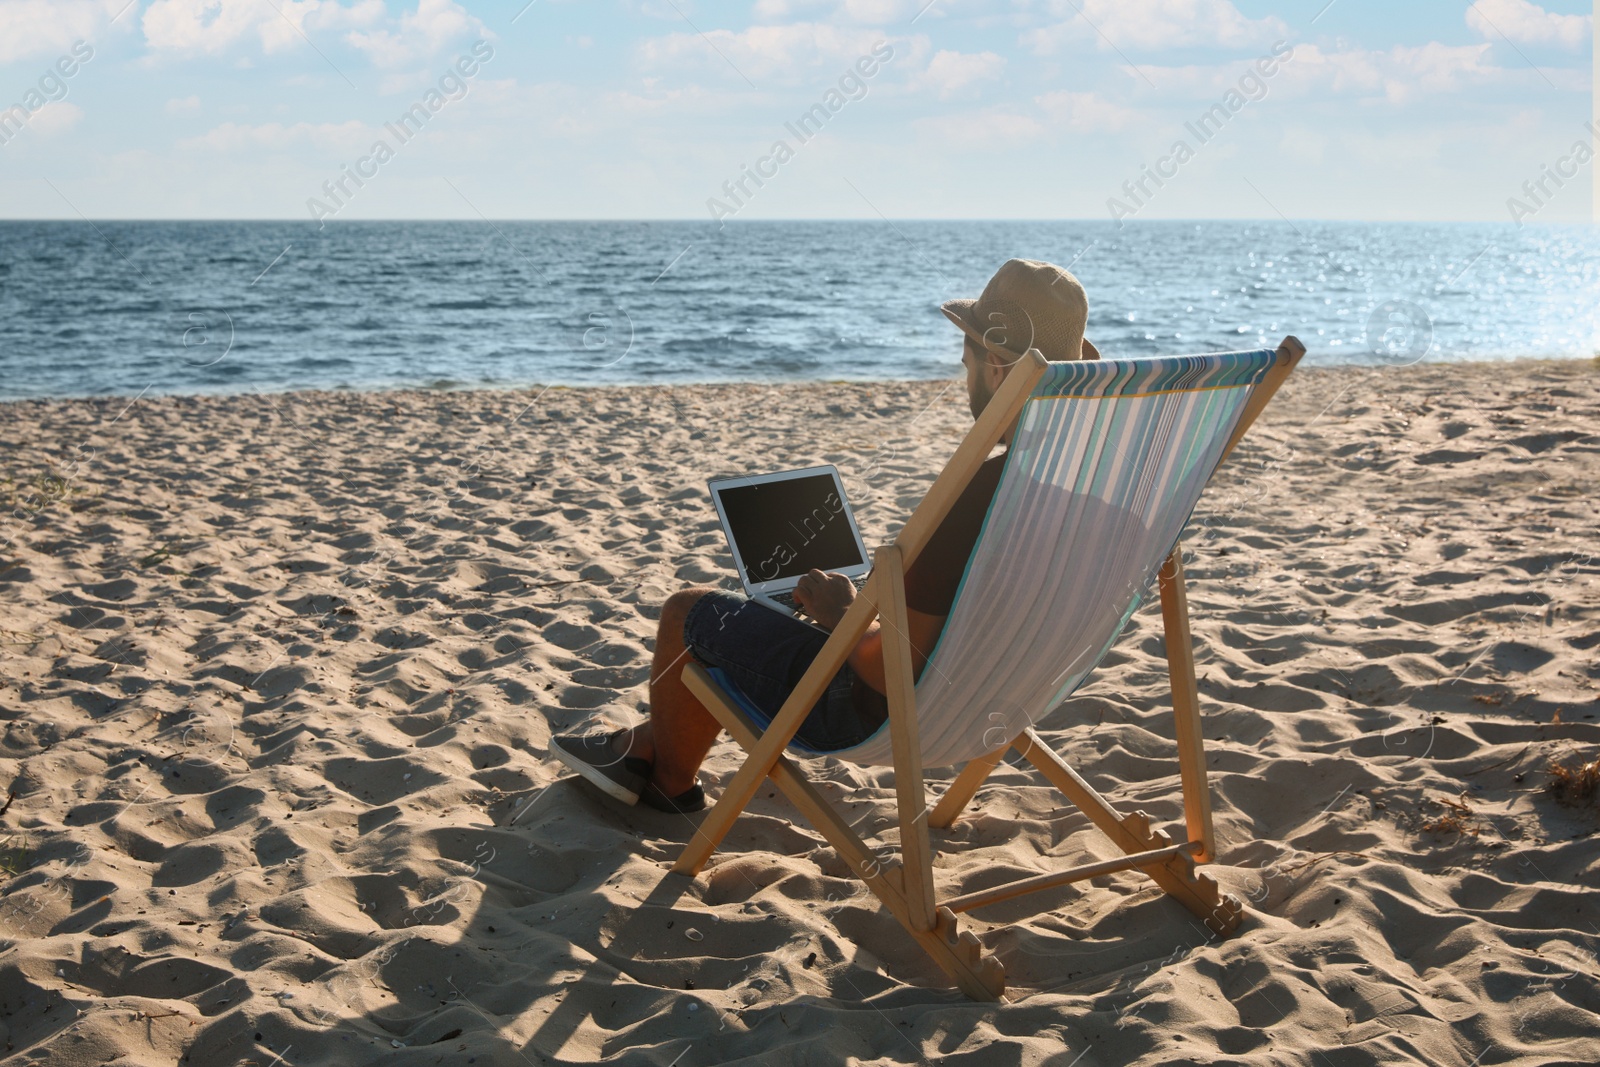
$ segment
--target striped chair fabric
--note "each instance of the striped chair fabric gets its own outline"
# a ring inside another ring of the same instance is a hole
[[[1083,683],[1148,594],[1222,456],[1253,389],[1275,360],[1272,349],[1193,356],[1051,363],[1026,403],[998,487],[944,631],[916,687],[917,718],[925,767],[965,762],[1003,746],[1062,702]],[[830,755],[861,764],[892,764],[887,726],[859,745]]]

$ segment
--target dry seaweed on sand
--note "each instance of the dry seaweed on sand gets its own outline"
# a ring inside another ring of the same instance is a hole
[[[1446,810],[1436,817],[1425,821],[1421,825],[1422,830],[1435,833],[1452,833],[1458,835],[1476,837],[1481,833],[1481,827],[1474,826],[1471,821],[1475,816],[1466,801],[1465,792],[1459,800],[1447,797],[1425,798],[1422,803],[1424,807],[1442,806]]]
[[[1600,796],[1600,757],[1571,766],[1552,761],[1548,771],[1550,778],[1548,786],[1559,802],[1571,806],[1578,806],[1596,801]]]

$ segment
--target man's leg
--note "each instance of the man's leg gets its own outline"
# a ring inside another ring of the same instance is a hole
[[[695,786],[697,772],[721,732],[720,724],[688,690],[681,677],[689,658],[684,642],[684,625],[689,609],[704,596],[718,590],[699,587],[676,592],[665,601],[659,622],[649,690],[650,720],[618,738],[618,747],[626,746],[622,754],[653,762],[652,782],[668,797],[676,797]]]

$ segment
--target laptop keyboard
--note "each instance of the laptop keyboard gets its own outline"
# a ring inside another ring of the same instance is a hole
[[[768,593],[764,594],[770,599],[794,611],[800,611],[793,590]],[[864,586],[867,579],[865,575],[850,579],[858,594]]]

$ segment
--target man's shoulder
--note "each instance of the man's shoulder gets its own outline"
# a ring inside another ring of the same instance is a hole
[[[980,467],[976,479],[988,481],[991,485],[997,484],[1008,455],[1008,451],[1002,451],[984,460]]]
[[[997,490],[1002,473],[1006,456],[1005,451],[986,459],[973,475],[964,489],[955,510],[960,511],[976,511],[981,514],[987,511],[989,503]]]

